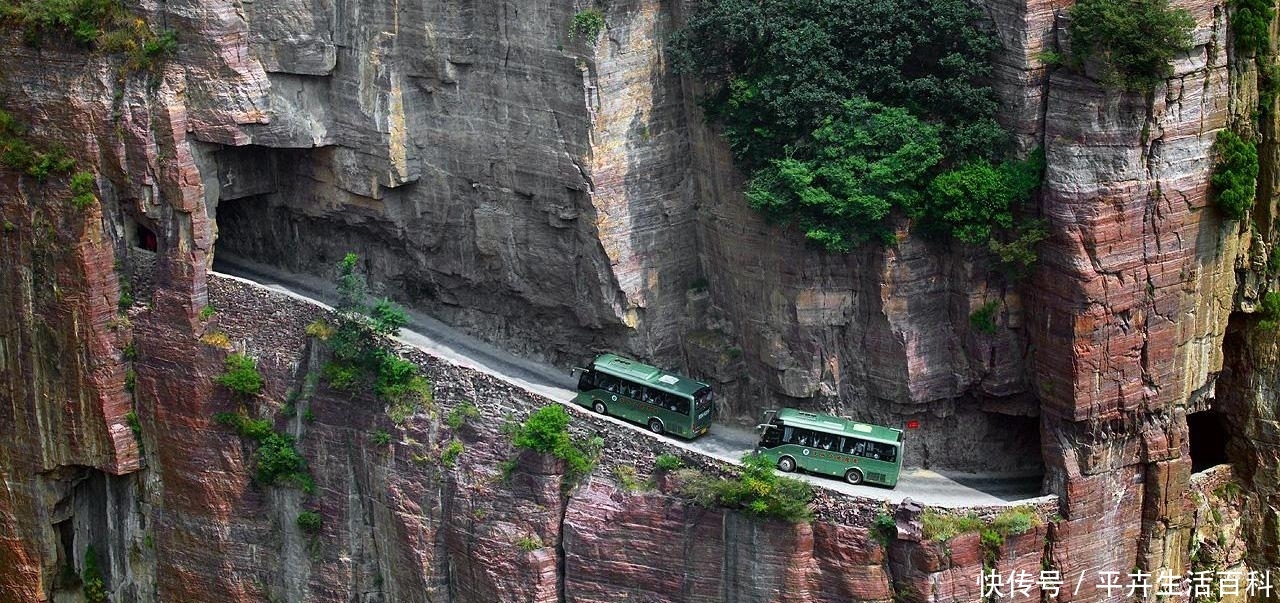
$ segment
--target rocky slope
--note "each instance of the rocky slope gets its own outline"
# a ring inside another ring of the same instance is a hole
[[[1275,566],[1275,526],[1236,523],[1234,512],[1276,517],[1273,397],[1275,332],[1253,316],[1272,279],[1267,267],[1274,236],[1274,123],[1265,120],[1260,198],[1250,222],[1226,221],[1207,201],[1213,137],[1226,125],[1255,119],[1258,77],[1250,57],[1235,56],[1224,4],[1182,0],[1196,18],[1195,49],[1175,63],[1175,76],[1150,96],[1109,92],[1084,75],[1040,64],[1040,52],[1063,44],[1063,2],[987,2],[1002,42],[996,85],[1023,150],[1043,145],[1049,163],[1039,209],[1051,228],[1037,273],[1021,284],[1008,281],[980,251],[931,245],[905,232],[902,245],[837,256],[805,248],[797,234],[765,224],[741,200],[742,178],[695,105],[699,86],[670,72],[661,42],[690,9],[681,2],[613,0],[599,40],[569,39],[573,3],[325,2],[172,0],[138,5],[139,17],[179,32],[177,57],[147,72],[128,72],[119,60],[55,39],[36,49],[6,27],[0,100],[41,148],[63,147],[94,180],[95,204],[75,208],[64,173],[43,181],[0,167],[0,382],[3,386],[0,511],[0,602],[75,598],[90,543],[115,600],[495,600],[500,592],[522,600],[697,597],[776,600],[776,582],[751,583],[747,575],[779,575],[798,601],[838,594],[844,600],[973,600],[981,545],[962,535],[946,555],[907,536],[879,548],[868,537],[873,513],[834,515],[810,528],[753,524],[732,513],[701,511],[661,495],[621,493],[602,471],[570,498],[559,497],[559,468],[527,458],[509,488],[494,481],[509,450],[495,432],[459,432],[467,451],[456,469],[440,466],[438,450],[454,436],[426,415],[396,428],[378,410],[306,384],[318,358],[299,332],[312,315],[207,291],[214,249],[322,274],[353,249],[386,292],[513,349],[567,365],[602,350],[622,350],[709,378],[720,385],[726,417],[746,421],[779,402],[826,409],[892,424],[919,418],[907,455],[911,463],[966,469],[1045,469],[1047,491],[1059,495],[1061,522],[1003,549],[1013,564],[1081,572]],[[221,328],[263,362],[272,388],[259,412],[275,417],[294,390],[314,404],[315,422],[276,417],[300,441],[318,476],[318,495],[252,486],[249,448],[211,418],[234,405],[212,382],[225,351],[200,339]],[[1191,414],[1223,416],[1240,490],[1193,476]],[[443,405],[470,398],[500,413],[520,394],[431,365]],[[974,332],[968,316],[988,301],[999,302],[995,335]],[[291,523],[305,506],[319,509],[327,527],[310,539]],[[653,525],[664,527],[651,549],[610,547]],[[367,436],[378,428],[396,432],[391,447],[375,447]],[[659,560],[680,546],[679,577]],[[1107,599],[1090,585],[1065,600]],[[547,546],[519,552],[516,540],[536,538]],[[221,308],[211,321],[200,312],[211,299]]]

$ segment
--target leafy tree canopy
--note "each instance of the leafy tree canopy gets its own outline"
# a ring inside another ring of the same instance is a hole
[[[800,225],[809,239],[832,251],[846,251],[863,242],[892,240],[888,218],[895,212],[937,222],[946,211],[924,211],[930,183],[936,175],[970,164],[1001,171],[1008,135],[993,119],[999,105],[987,81],[992,69],[988,55],[998,45],[977,5],[967,0],[705,0],[670,44],[677,69],[700,75],[709,87],[703,106],[709,118],[719,123],[740,167],[753,177],[746,196],[752,205],[773,220]],[[1007,213],[1019,195],[1001,195],[987,210]],[[951,222],[941,221],[935,232],[950,233]],[[968,242],[972,233],[959,235]]]
[[[1172,75],[1171,61],[1179,54],[1191,48],[1191,33],[1196,23],[1188,10],[1172,8],[1167,0],[1082,0],[1069,9],[1071,20],[1072,61],[1078,66],[1090,59],[1096,59],[1103,68],[1103,83],[1132,91],[1149,91]]]

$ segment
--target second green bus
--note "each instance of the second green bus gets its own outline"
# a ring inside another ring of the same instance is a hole
[[[902,464],[902,430],[856,422],[836,416],[807,412],[789,408],[766,411],[762,424],[757,426],[761,433],[756,452],[773,461],[780,471],[789,472],[797,469],[842,478],[851,484],[872,483],[893,487],[897,484]]]

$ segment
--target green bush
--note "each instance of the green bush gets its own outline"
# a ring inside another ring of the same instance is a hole
[[[359,367],[335,361],[327,363],[323,368],[322,372],[330,387],[336,390],[343,391],[353,391],[363,378],[363,373]]]
[[[390,443],[392,438],[390,433],[385,430],[379,429],[372,434],[371,438],[375,445],[381,446],[385,446]]]
[[[569,40],[580,38],[593,46],[596,42],[599,35],[606,25],[603,12],[594,8],[589,8],[576,13],[573,18],[569,34]]]
[[[251,358],[239,353],[232,353],[227,356],[224,362],[225,369],[223,374],[217,377],[216,381],[236,394],[250,396],[257,395],[263,389],[263,380],[256,368],[255,362]]]
[[[81,575],[82,593],[87,603],[106,603],[108,599],[108,594],[102,574],[97,564],[96,553],[91,544],[85,550],[83,562],[84,568]]]
[[[1028,199],[1040,183],[1045,161],[1042,149],[1038,149],[1025,160],[1012,160],[996,165],[981,159],[965,163],[954,169],[943,172],[933,179],[924,198],[923,215],[927,229],[948,234],[961,242],[984,246],[995,240],[997,233],[1012,231],[1015,223],[1014,210],[1018,204]]]
[[[940,512],[933,509],[926,509],[921,517],[923,537],[927,540],[940,541],[945,541],[961,534],[981,531],[985,525],[976,515],[954,515]]]
[[[830,251],[850,251],[853,246],[873,239],[886,243],[893,241],[893,233],[886,220],[894,208],[913,210],[919,206],[922,191],[919,183],[928,171],[942,159],[941,141],[937,128],[919,120],[901,108],[883,106],[865,99],[846,101],[838,113],[826,119],[812,134],[812,144],[806,152],[775,160],[755,172],[745,195],[751,206],[773,220],[798,224],[808,239]]]
[[[690,470],[680,471],[681,491],[684,495],[705,506],[722,506],[741,511],[753,516],[780,519],[793,522],[806,522],[812,519],[812,512],[809,507],[813,494],[811,487],[805,482],[780,476],[775,473],[772,462],[759,454],[750,454],[743,457],[743,468],[737,480],[710,478],[696,471]]]
[[[1259,328],[1264,330],[1273,331],[1280,327],[1280,292],[1268,292],[1263,298],[1261,303]]]
[[[544,545],[539,537],[535,535],[525,535],[516,541],[516,545],[521,551],[529,552],[543,548],[544,548]]]
[[[1274,16],[1274,8],[1271,1],[1266,0],[1234,0],[1229,4],[1233,9],[1230,15],[1230,24],[1235,36],[1235,44],[1237,51],[1243,54],[1249,54],[1268,51],[1270,47],[1270,24]]]
[[[572,440],[568,431],[568,426],[570,418],[566,410],[559,404],[552,404],[543,407],[532,413],[516,432],[513,438],[513,445],[558,457],[566,462],[568,476],[579,477],[589,473],[593,461]]]
[[[668,472],[677,470],[683,467],[683,463],[679,458],[674,455],[668,454],[661,454],[656,457],[654,465],[656,470],[661,471]]]
[[[93,204],[96,200],[93,190],[95,185],[95,179],[92,173],[86,172],[77,172],[70,178],[70,187],[72,194],[72,202],[75,207],[82,209],[86,208]]]
[[[464,451],[464,446],[462,442],[454,438],[445,446],[441,453],[440,458],[442,464],[448,467],[452,467],[456,464],[457,460]]]
[[[126,422],[137,441],[141,442],[142,436],[142,429],[138,415],[134,409],[126,412],[125,416]]]
[[[270,420],[262,419],[253,419],[236,412],[222,412],[214,415],[215,422],[232,427],[239,436],[256,441],[259,445],[253,456],[256,464],[255,477],[261,484],[292,483],[307,492],[314,492],[314,483],[308,471],[305,459],[299,454],[294,446],[295,441],[292,436],[276,432]]]
[[[307,467],[305,459],[299,454],[294,446],[295,441],[292,436],[276,432],[272,432],[260,440],[256,455],[256,477],[262,484],[272,484],[282,481],[294,480],[297,475],[306,475]]]
[[[872,537],[886,547],[897,538],[897,527],[896,522],[892,515],[887,512],[883,511],[877,515],[872,527]]]
[[[1038,259],[1037,246],[1049,236],[1047,221],[1034,219],[1023,221],[1011,232],[988,241],[988,249],[995,254],[1005,271],[1014,279],[1020,279],[1028,274]]]
[[[646,487],[638,478],[636,470],[634,467],[626,465],[619,465],[612,468],[612,472],[614,477],[626,492],[636,492]]]
[[[1150,91],[1173,74],[1171,61],[1180,53],[1190,50],[1192,46],[1191,33],[1196,21],[1187,10],[1171,8],[1168,0],[1081,0],[1069,9],[1072,52],[1071,60],[1078,68],[1090,60],[1097,60],[1103,71],[1101,75],[1104,84],[1133,91]]]
[[[1217,158],[1210,180],[1211,188],[1211,198],[1226,217],[1231,220],[1243,220],[1254,204],[1259,165],[1256,143],[1246,140],[1230,130],[1224,129],[1218,133],[1214,145],[1214,152]]]
[[[39,46],[49,37],[64,37],[81,46],[104,52],[124,55],[123,68],[127,71],[148,70],[175,54],[177,47],[176,33],[172,30],[163,30],[156,35],[143,20],[135,18],[120,0],[0,0],[0,21],[23,30],[25,40],[30,44]]]
[[[1021,535],[1042,524],[1042,520],[1033,507],[1015,507],[1001,512],[992,521],[990,528],[1003,536]]]
[[[995,319],[999,304],[999,300],[992,300],[985,303],[972,313],[969,318],[970,326],[976,331],[984,334],[991,335],[997,332],[997,325]]]
[[[295,522],[298,528],[309,534],[314,534],[319,533],[322,528],[322,516],[317,512],[310,510],[304,510],[298,516]]]
[[[202,307],[198,315],[200,320],[207,320],[216,314],[217,310],[211,304],[207,304]]]
[[[866,241],[893,242],[892,216],[920,214],[923,187],[939,174],[971,162],[998,168],[1010,137],[993,119],[999,105],[990,86],[991,53],[998,45],[979,6],[967,0],[866,0],[855,5],[835,2],[708,0],[701,2],[671,43],[671,55],[678,70],[703,76],[710,94],[703,103],[708,119],[718,122],[740,168],[751,176],[747,199],[771,220],[797,225],[810,241],[830,251],[847,251]],[[920,217],[927,223],[943,212],[930,212]],[[981,219],[964,217],[966,225]]]
[[[450,410],[446,417],[446,423],[451,429],[456,430],[460,428],[470,419],[478,418],[480,415],[480,411],[475,405],[468,401],[464,401],[458,406]]]

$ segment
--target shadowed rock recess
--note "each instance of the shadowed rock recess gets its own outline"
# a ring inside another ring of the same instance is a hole
[[[765,223],[743,200],[744,177],[698,105],[701,84],[671,71],[663,44],[693,8],[692,1],[609,0],[598,41],[568,34],[583,1],[170,0],[127,4],[149,26],[176,32],[175,54],[142,67],[55,34],[34,42],[11,21],[0,21],[0,108],[25,125],[18,135],[35,149],[65,151],[75,166],[40,179],[0,161],[0,603],[105,600],[124,602],[381,601],[982,601],[979,573],[1058,570],[1067,583],[1054,601],[1131,601],[1098,585],[1098,572],[1259,571],[1280,566],[1276,317],[1263,300],[1277,287],[1275,107],[1260,107],[1258,60],[1236,53],[1225,2],[1175,0],[1196,18],[1192,50],[1175,59],[1173,76],[1151,93],[1121,93],[1043,59],[1064,46],[1068,1],[986,0],[999,40],[993,82],[1020,151],[1044,147],[1047,168],[1036,211],[1050,229],[1033,274],[1013,282],[984,250],[927,241],[900,224],[900,244],[832,255],[807,246],[798,231]],[[567,368],[607,349],[678,369],[717,385],[723,421],[750,424],[768,407],[799,406],[896,426],[919,420],[906,442],[906,464],[936,469],[1038,473],[1057,501],[1034,509],[1041,525],[994,540],[972,530],[938,542],[921,535],[922,510],[818,491],[814,523],[793,524],[692,504],[651,468],[656,454],[673,453],[710,475],[730,467],[574,412],[574,433],[602,437],[603,462],[575,486],[557,459],[515,450],[504,428],[547,401],[486,376],[404,349],[434,383],[434,401],[413,412],[387,408],[369,392],[334,391],[319,376],[328,353],[305,329],[323,310],[210,272],[218,254],[331,278],[342,255],[355,251],[378,291],[519,354]],[[1230,221],[1209,201],[1214,137],[1227,126],[1257,130],[1262,168],[1251,216]],[[306,460],[315,491],[255,481],[255,447],[213,416],[239,410],[270,420]],[[258,397],[236,398],[215,382],[231,349],[254,357],[267,385]],[[994,333],[974,328],[970,316],[994,302]],[[448,414],[470,402],[481,414],[451,428]],[[78,203],[84,174],[92,178],[92,203]]]

